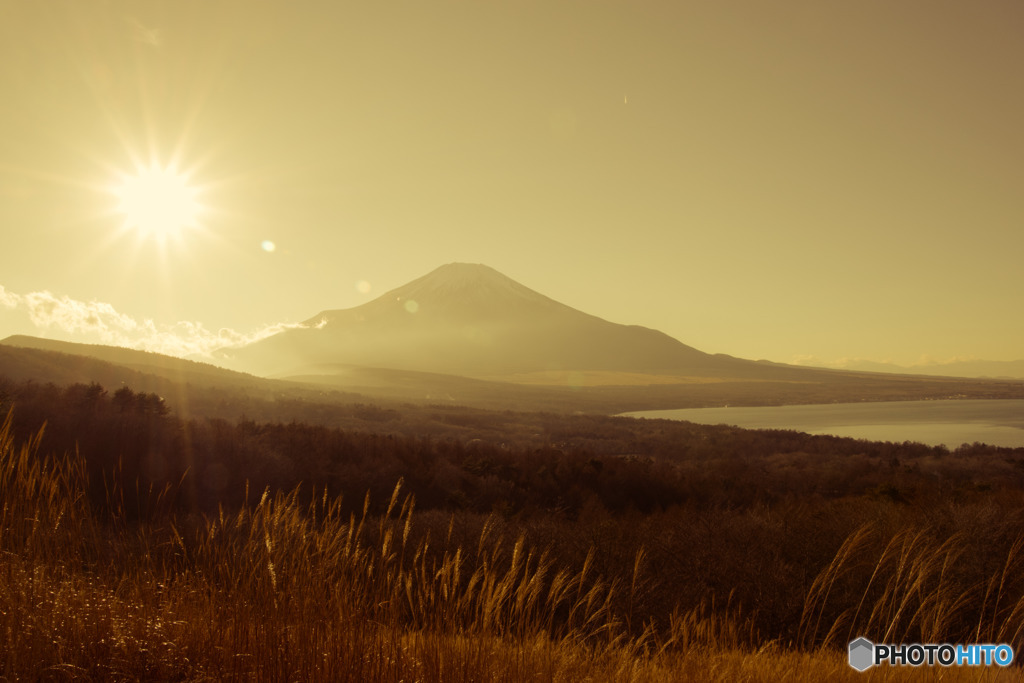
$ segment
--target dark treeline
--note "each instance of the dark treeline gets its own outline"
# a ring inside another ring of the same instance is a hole
[[[972,444],[952,450],[911,443],[880,443],[783,431],[754,431],[658,420],[497,412],[446,407],[419,408],[408,418],[400,410],[358,404],[345,408],[368,425],[363,429],[176,416],[160,397],[123,387],[111,393],[98,384],[66,386],[5,382],[0,393],[0,410],[11,415],[15,438],[27,442],[46,423],[39,451],[42,456],[78,453],[87,464],[91,505],[117,507],[119,518],[143,522],[157,515],[211,516],[270,490],[342,497],[346,509],[359,515],[368,492],[372,512],[382,512],[398,480],[415,500],[418,521],[414,534],[472,542],[489,517],[510,540],[522,534],[531,546],[548,550],[561,566],[580,568],[593,548],[595,568],[605,577],[632,577],[638,551],[643,550],[643,581],[623,610],[635,615],[638,623],[665,624],[673,607],[692,608],[711,599],[746,614],[758,633],[788,642],[822,637],[801,626],[809,589],[847,539],[870,522],[872,532],[863,536],[862,563],[848,567],[834,588],[836,599],[820,609],[823,624],[865,593],[871,574],[898,534],[915,528],[933,545],[954,537],[964,539],[952,579],[972,587],[1003,565],[1024,524],[1024,450]],[[949,628],[968,634],[978,616],[968,610]],[[1024,594],[1024,575],[1004,584],[1008,595]]]
[[[400,478],[421,509],[467,510],[525,516],[552,511],[573,519],[584,509],[648,513],[676,506],[747,508],[777,502],[791,495],[829,499],[875,494],[899,502],[964,496],[979,490],[1024,486],[1024,450],[967,443],[955,450],[912,443],[874,442],[780,430],[752,430],[669,421],[592,416],[530,415],[437,407],[420,435],[334,428],[295,422],[286,424],[175,417],[161,397],[123,387],[110,394],[99,384],[45,385],[6,383],[0,402],[4,414],[12,408],[15,436],[27,440],[45,424],[41,453],[80,453],[90,465],[95,496],[104,495],[104,478],[117,474],[120,485],[145,491],[184,484],[177,505],[203,512],[240,503],[245,491],[290,490],[299,485],[357,498],[351,505],[360,506],[367,491],[375,501],[387,498]],[[403,421],[400,411],[358,404],[349,409],[374,425]]]

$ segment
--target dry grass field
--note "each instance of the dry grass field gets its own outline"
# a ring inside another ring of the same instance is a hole
[[[319,495],[253,493],[239,509],[206,516],[173,511],[167,490],[148,492],[145,515],[128,515],[124,488],[111,478],[103,506],[86,496],[87,470],[80,456],[39,457],[37,441],[15,444],[8,420],[0,434],[0,671],[3,680],[535,681],[1020,680],[1020,670],[879,669],[859,675],[845,664],[845,644],[853,631],[899,643],[903,638],[941,639],[967,603],[982,605],[974,634],[979,642],[1022,642],[1024,603],[1018,580],[1024,565],[1024,536],[1019,536],[985,580],[966,589],[952,577],[962,548],[956,535],[940,542],[922,531],[896,530],[876,556],[869,541],[878,529],[868,524],[851,535],[813,581],[804,598],[798,638],[787,642],[757,634],[741,609],[712,602],[673,610],[666,624],[633,623],[630,606],[642,588],[647,557],[639,550],[630,573],[609,578],[596,573],[594,551],[576,568],[557,566],[546,550],[530,547],[521,536],[509,544],[486,522],[472,542],[457,542],[452,515],[447,528],[419,526],[414,499],[397,486],[382,514],[372,514],[368,498],[359,513],[343,513],[340,499]],[[873,568],[861,595],[848,595],[844,575],[864,570],[863,556]]]

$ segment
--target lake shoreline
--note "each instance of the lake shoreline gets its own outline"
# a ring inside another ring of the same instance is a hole
[[[630,411],[620,415],[633,418],[682,420],[703,424],[726,424],[749,429],[782,429],[878,441],[912,441],[934,446],[943,445],[954,449],[962,444],[979,442],[1002,447],[1024,447],[1024,399],[961,399],[957,398],[908,401],[866,401],[842,403],[746,407],[694,408],[671,410]]]

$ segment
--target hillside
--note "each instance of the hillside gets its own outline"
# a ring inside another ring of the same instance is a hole
[[[266,379],[206,364],[122,348],[69,343],[25,337],[10,337],[0,342],[0,379],[58,384],[97,383],[112,391],[123,385],[165,397],[173,410],[231,419],[242,417],[288,420],[295,419],[342,426],[352,404],[373,402],[389,408],[440,405],[502,410],[612,414],[638,410],[709,407],[727,405],[773,405],[865,401],[958,398],[1024,398],[1024,382],[1015,381],[922,377],[778,367],[779,379],[762,379],[707,377],[671,378],[651,375],[652,384],[640,384],[632,374],[624,384],[542,384],[486,380],[447,374],[335,364],[305,367],[305,373],[282,379]]]
[[[229,370],[210,364],[149,352],[122,347],[68,342],[21,335],[13,335],[0,341],[0,351],[10,354],[8,347],[53,352],[49,354],[22,354],[23,359],[35,359],[24,366],[5,364],[6,374],[16,379],[39,379],[40,374],[57,376],[46,380],[61,383],[80,381],[96,381],[94,375],[99,367],[88,363],[85,359],[100,361],[135,372],[149,374],[178,382],[209,383],[224,385],[250,386],[258,379],[250,375]],[[51,354],[61,354],[73,358],[58,358]]]

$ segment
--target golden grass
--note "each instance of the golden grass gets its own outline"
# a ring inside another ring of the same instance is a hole
[[[860,627],[896,639],[919,632],[934,635],[967,598],[980,597],[987,606],[978,627],[978,638],[1020,642],[1023,605],[1006,598],[1005,584],[1020,567],[1021,543],[1015,545],[1003,568],[972,596],[947,595],[943,576],[956,553],[955,542],[937,543],[920,534],[895,534],[876,562],[862,602],[833,623],[823,623],[834,584],[858,562],[873,531],[867,527],[851,537],[813,586],[806,601],[802,649],[759,643],[749,620],[730,604],[674,611],[665,629],[630,623],[630,614],[614,611],[615,595],[636,591],[645,558],[638,554],[632,576],[611,580],[595,575],[592,555],[575,572],[554,566],[547,553],[529,548],[522,539],[504,544],[487,524],[473,547],[456,547],[450,539],[414,535],[414,502],[396,487],[385,514],[371,517],[367,499],[361,515],[343,515],[340,501],[322,495],[303,505],[298,491],[270,496],[210,519],[174,516],[155,506],[149,520],[130,524],[123,515],[105,516],[87,504],[84,468],[77,457],[45,459],[36,454],[37,441],[15,448],[7,421],[0,433],[0,675],[4,680],[537,681],[718,681],[905,680],[976,680],[978,672],[881,669],[862,676],[846,666],[843,639]],[[1012,673],[991,671],[986,680],[1002,680]],[[117,489],[109,488],[116,511]]]
[[[803,645],[840,648],[861,635],[876,643],[943,643],[968,611],[979,613],[976,624],[960,643],[1010,643],[1016,652],[1024,651],[1024,595],[1009,592],[1009,585],[1024,568],[1024,532],[1017,536],[1000,567],[982,582],[965,588],[952,577],[966,543],[958,533],[939,540],[931,529],[901,529],[892,534],[873,562],[868,550],[869,540],[881,533],[868,523],[847,538],[833,560],[816,578],[805,599],[800,631]],[[834,587],[843,581],[844,576],[865,569],[871,569],[858,600],[830,619],[824,619]]]

